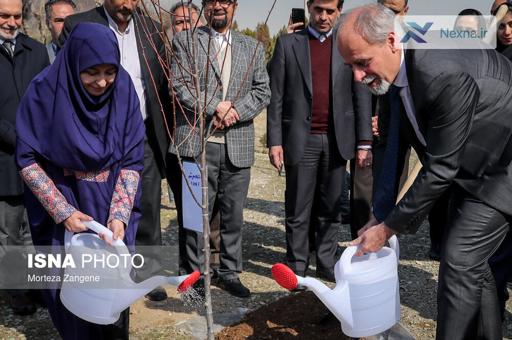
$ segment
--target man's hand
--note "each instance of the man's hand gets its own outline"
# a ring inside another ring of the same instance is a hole
[[[357,165],[359,168],[363,168],[368,167],[372,165],[372,151],[370,150],[357,150],[356,160]]]
[[[358,230],[358,236],[361,236],[365,231],[374,226],[379,224],[379,222],[373,214],[371,214],[371,216],[369,220],[362,228]]]
[[[216,108],[216,113],[222,120],[224,117],[227,113],[232,107],[232,102],[230,101],[223,101],[219,103]]]
[[[380,136],[380,133],[378,123],[378,115],[372,117],[372,132],[373,136],[378,137]]]
[[[360,235],[357,239],[353,240],[349,245],[354,246],[360,245],[354,256],[361,256],[366,253],[370,253],[379,251],[386,243],[389,238],[395,234],[390,228],[385,225],[385,223],[380,223],[369,228]]]
[[[224,126],[220,117],[217,116],[219,115],[214,115],[213,118],[213,127],[216,129],[220,129],[220,130],[224,129]]]
[[[234,108],[231,108],[224,117],[222,121],[222,122],[225,127],[229,127],[233,125],[240,120],[239,116],[237,112]]]
[[[222,123],[223,127],[228,127],[234,124],[238,121],[240,120],[239,116],[237,112],[233,107],[231,101],[224,101],[219,103],[216,109],[216,115],[220,120]],[[214,123],[215,125],[215,120]]]
[[[277,145],[279,146],[271,146],[269,150],[269,158],[272,165],[278,170],[280,170],[283,165],[284,158],[283,153],[283,149],[281,145]]]
[[[101,239],[102,239],[110,245],[112,245],[112,242],[118,240],[118,239],[123,240],[125,235],[125,224],[121,221],[117,219],[114,219],[108,223],[107,227],[112,231],[113,235],[113,240],[106,239],[106,235],[102,234],[99,235]]]
[[[91,221],[94,219],[93,218],[79,211],[75,211],[63,222],[65,229],[73,233],[75,233],[82,232],[87,230],[87,227],[81,222],[84,221]]]
[[[304,27],[304,23],[302,22],[292,23],[290,19],[288,26],[287,27],[287,33],[290,34],[295,32],[298,31],[302,30],[302,27]]]

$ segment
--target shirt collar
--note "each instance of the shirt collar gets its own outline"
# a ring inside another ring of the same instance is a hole
[[[401,54],[400,69],[398,74],[393,84],[396,86],[401,88],[409,86],[407,76],[406,66],[405,59],[404,50],[405,49],[401,48]]]
[[[232,39],[231,30],[229,30],[225,33],[220,33],[214,30],[214,29],[210,29],[212,37],[218,41],[221,46],[223,44],[221,43],[227,42],[230,46],[232,42]]]
[[[308,28],[308,32],[315,38],[321,42],[323,42],[332,35],[333,31],[332,27],[331,30],[325,33],[321,33],[319,32],[314,28],[310,25],[306,28]]]
[[[103,6],[109,25],[115,32],[121,35],[125,34],[129,34],[133,28],[133,20],[130,20],[126,29],[124,32],[121,32],[117,24],[112,18],[109,14],[105,7]]]
[[[16,46],[16,38],[15,38],[11,40],[10,40],[13,44],[13,46]],[[0,38],[0,45],[4,45],[2,44],[6,41],[5,40]]]

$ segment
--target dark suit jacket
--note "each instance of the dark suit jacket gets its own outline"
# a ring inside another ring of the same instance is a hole
[[[16,139],[15,124],[15,117],[18,106],[21,99],[33,78],[49,64],[48,55],[45,46],[23,34],[19,34],[16,39],[16,44],[13,63],[5,50],[0,47],[0,77],[2,89],[0,91],[0,196],[8,196],[21,195],[23,192],[23,184],[21,178],[19,177],[14,155]]]
[[[278,38],[269,69],[271,80],[270,84],[272,93],[271,100],[267,110],[267,143],[269,147],[278,145],[282,145],[284,149],[284,160],[286,165],[294,165],[301,159],[311,127],[312,87],[312,81],[310,59],[309,36],[306,30],[296,33],[282,36]],[[333,39],[331,71],[334,131],[339,152],[344,159],[350,159],[354,157],[356,146],[356,140],[364,140],[369,141],[373,139],[371,129],[371,111],[372,107],[371,94],[365,86],[353,81],[353,74],[350,68],[345,64],[337,48],[336,32],[333,32]]]
[[[171,101],[168,90],[168,81],[164,74],[162,66],[160,65],[159,58],[164,61],[166,60],[165,46],[160,34],[162,31],[160,24],[147,17],[138,14],[134,15],[135,25],[134,25],[137,36],[138,49],[142,75],[146,91],[146,108],[148,116],[146,120],[146,133],[150,144],[154,153],[162,178],[165,176],[165,158],[169,145],[170,139],[167,132],[164,121],[164,117],[170,114]],[[93,22],[108,26],[108,20],[105,13],[104,7],[100,6],[88,11],[72,15],[66,18],[64,27],[59,40],[60,45],[62,46],[74,27],[81,22]],[[171,124],[172,120],[167,118],[167,123]],[[172,127],[170,125],[168,130],[172,131]],[[156,46],[156,52],[153,46]]]
[[[503,56],[492,50],[409,50],[405,58],[408,79],[415,110],[415,116],[422,134],[425,138],[426,146],[420,143],[407,117],[403,115],[401,121],[402,139],[413,146],[418,154],[423,165],[423,169],[406,195],[385,220],[386,224],[393,229],[400,232],[415,232],[432,206],[453,181],[487,204],[504,213],[512,216],[512,173],[511,169],[512,151],[512,63]]]

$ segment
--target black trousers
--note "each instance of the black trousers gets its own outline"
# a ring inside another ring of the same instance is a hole
[[[141,180],[141,199],[140,203],[141,215],[136,235],[136,246],[161,246],[161,240],[160,212],[161,198],[161,176],[155,158],[153,151],[146,138],[144,152],[144,168]],[[161,265],[159,259],[153,259],[147,258],[143,268],[137,271],[137,275],[141,278],[146,278],[156,274],[161,270]]]
[[[325,135],[309,135],[306,147],[301,160],[296,165],[286,165],[286,189],[285,193],[286,231],[286,240],[287,248],[286,259],[288,264],[293,270],[301,275],[307,270],[309,263],[309,227],[316,229],[316,245],[317,267],[329,269],[333,268],[336,260],[335,255],[337,247],[337,230],[341,225],[341,215],[340,211],[341,197],[346,161],[339,155],[334,136]]]
[[[217,274],[224,279],[228,280],[237,277],[242,270],[242,240],[243,210],[247,197],[250,179],[250,168],[239,168],[233,165],[229,159],[226,145],[208,142],[206,146],[206,150],[208,173],[209,210],[210,220],[215,219],[214,209],[217,205],[220,216],[220,221],[218,234],[220,234],[220,251],[218,255],[219,261]],[[185,257],[183,263],[188,271],[199,270],[204,273],[203,234],[183,229],[185,240]],[[215,240],[215,231],[211,238]]]
[[[441,247],[441,259],[439,277],[438,296],[437,339],[444,340],[480,339],[497,340],[502,338],[502,331],[499,305],[495,282],[488,261],[501,244],[510,228],[511,216],[507,216],[484,203],[459,187],[454,185],[452,189],[448,222],[448,227],[443,236]]]

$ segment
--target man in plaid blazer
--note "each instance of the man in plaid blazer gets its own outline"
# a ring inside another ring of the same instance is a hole
[[[193,159],[197,161],[202,149],[202,141],[198,116],[205,114],[207,126],[212,125],[213,134],[209,135],[205,146],[207,159],[210,214],[216,199],[222,216],[220,228],[221,243],[220,266],[217,271],[218,278],[217,285],[233,295],[240,297],[248,297],[251,293],[239,280],[238,275],[242,270],[241,230],[243,223],[243,209],[248,191],[250,176],[250,168],[254,161],[254,132],[253,119],[266,107],[270,99],[269,78],[266,70],[263,48],[253,39],[231,30],[234,14],[238,5],[236,0],[203,0],[204,12],[208,25],[192,31],[182,32],[174,37],[172,63],[173,87],[177,101],[175,139],[170,151],[186,159]],[[189,271],[203,269],[202,234],[186,230],[186,254],[179,254],[186,257],[183,262]]]

